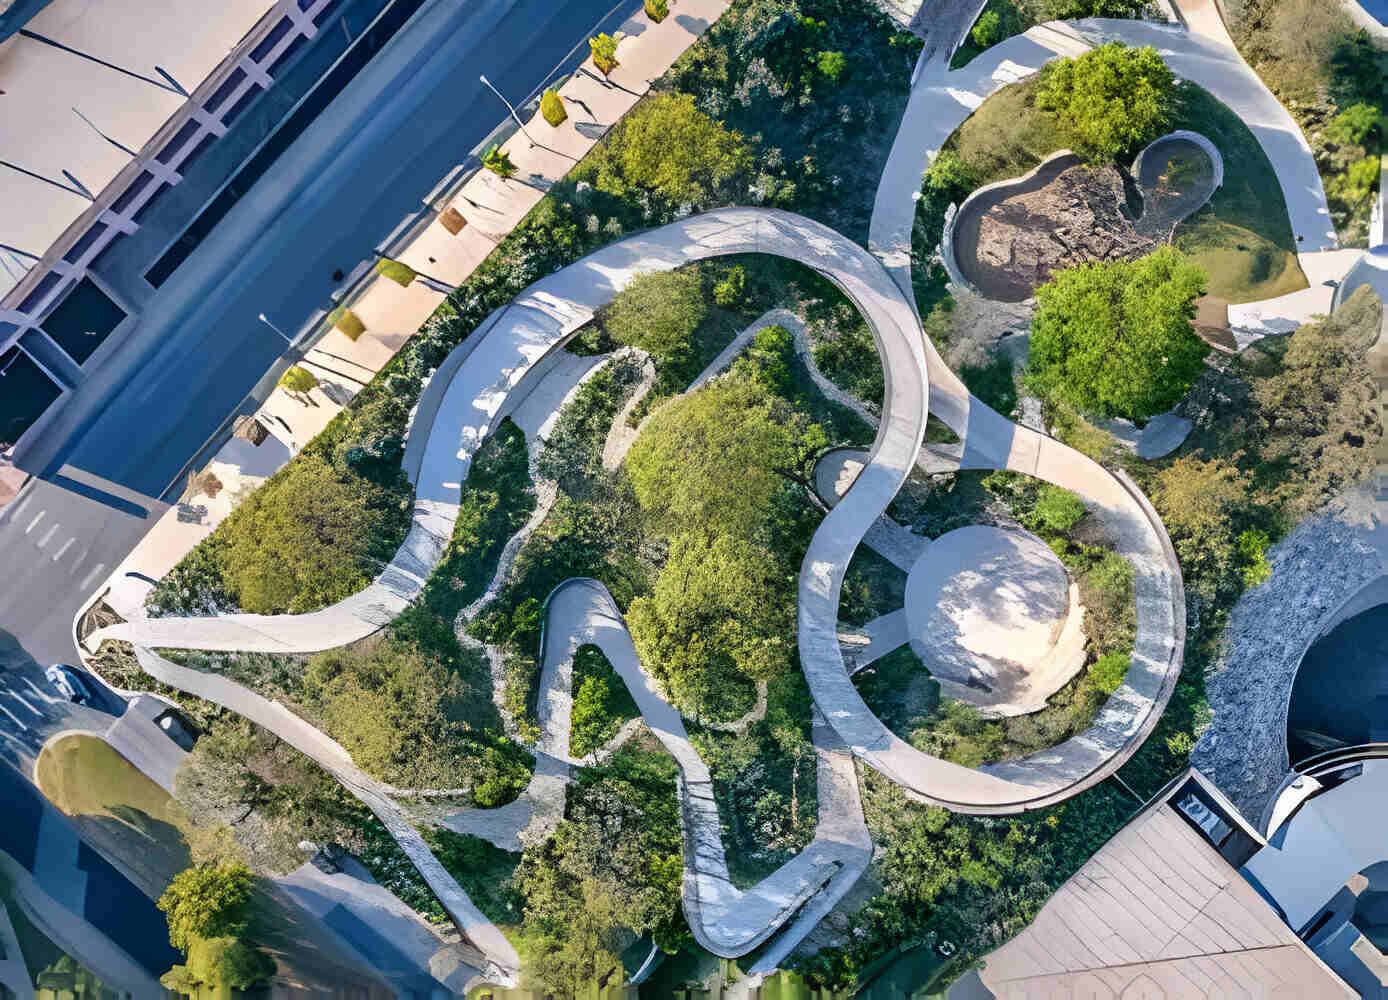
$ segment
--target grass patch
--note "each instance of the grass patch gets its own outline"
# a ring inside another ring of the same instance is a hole
[[[514,884],[515,871],[521,860],[521,854],[507,851],[480,838],[437,827],[425,831],[424,838],[444,868],[452,875],[487,918],[504,927],[514,926],[522,920],[524,900]]]
[[[572,681],[573,701],[569,751],[574,757],[583,757],[599,749],[612,739],[627,721],[638,716],[639,711],[626,686],[601,650],[596,645],[586,644],[579,647],[574,658]]]
[[[190,826],[186,812],[172,797],[102,739],[84,734],[67,734],[44,746],[35,765],[35,776],[39,789],[53,804],[72,819],[87,840],[121,860],[123,866],[136,877],[142,890],[153,898],[181,871],[192,863],[184,831]]]

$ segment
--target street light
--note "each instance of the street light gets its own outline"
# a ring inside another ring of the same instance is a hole
[[[269,327],[281,337],[292,347],[294,346],[294,340],[287,335],[268,319],[264,313],[260,313],[258,319],[263,323]]]
[[[481,82],[495,93],[507,107],[511,115],[516,122],[521,132],[527,139],[530,143],[532,147],[538,144],[535,141],[526,130],[515,109],[499,90],[487,79],[485,75],[480,75],[479,78]]]

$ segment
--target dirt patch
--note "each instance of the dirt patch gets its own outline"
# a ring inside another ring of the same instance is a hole
[[[1011,303],[1026,300],[1057,271],[1086,262],[1136,258],[1156,247],[1156,239],[1139,231],[1120,208],[1127,200],[1122,176],[1112,167],[1088,168],[1071,154],[1057,157],[1042,165],[1029,179],[987,192],[972,202],[956,223],[954,245],[960,269],[985,297]]]

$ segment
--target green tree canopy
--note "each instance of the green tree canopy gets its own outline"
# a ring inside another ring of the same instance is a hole
[[[793,591],[787,587],[772,552],[746,538],[725,534],[708,541],[691,533],[677,537],[651,595],[633,600],[627,616],[636,649],[643,662],[666,684],[676,704],[686,713],[699,718],[711,711],[723,716],[729,680],[766,680],[788,668],[795,641]]]
[[[311,372],[299,366],[295,365],[286,370],[279,379],[279,385],[290,392],[305,393],[316,387],[319,383],[318,378]]]
[[[179,873],[158,900],[157,906],[166,914],[171,945],[187,952],[197,939],[240,935],[245,929],[246,913],[252,890],[252,875],[249,869],[239,863],[214,866],[195,866]]]
[[[304,451],[287,470],[276,475],[249,496],[223,525],[225,552],[221,564],[228,589],[244,610],[256,613],[296,612],[329,604],[358,591],[368,583],[378,566],[371,544],[380,519],[376,512],[392,501],[389,492],[366,479],[341,475],[317,453]]]
[[[659,271],[638,275],[599,312],[597,317],[607,334],[617,343],[641,348],[658,360],[676,359],[688,353],[692,336],[707,315],[708,307],[698,270],[684,268],[671,271]]]
[[[1164,247],[1134,262],[1093,263],[1062,271],[1037,291],[1027,381],[1038,395],[1070,405],[1083,413],[1141,419],[1168,409],[1183,397],[1201,370],[1208,348],[1193,332],[1194,301],[1204,290],[1205,277],[1199,268],[1172,247]]]
[[[706,207],[752,167],[752,150],[739,133],[732,131],[695,107],[693,97],[687,94],[655,96],[638,105],[606,140],[608,155],[602,158],[596,187],[613,194],[624,195],[634,188],[646,189],[673,203]]]
[[[161,978],[161,984],[179,993],[195,994],[200,988],[244,990],[269,978],[275,972],[275,964],[265,953],[234,936],[195,939],[189,947],[186,964],[175,966]]]
[[[722,532],[748,537],[764,519],[773,495],[782,487],[785,471],[799,470],[798,439],[807,429],[783,401],[771,395],[760,381],[736,371],[698,391],[671,402],[654,415],[628,455],[627,468],[639,502],[655,524],[668,533],[694,533],[706,537]]]
[[[1054,113],[1069,135],[1073,149],[1092,162],[1105,162],[1156,138],[1169,121],[1175,89],[1174,76],[1153,47],[1131,48],[1117,42],[1100,46],[1076,58],[1060,59],[1044,67],[1037,93],[1037,106]]]

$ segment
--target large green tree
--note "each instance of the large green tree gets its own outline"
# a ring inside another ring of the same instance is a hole
[[[1096,416],[1142,419],[1168,409],[1183,397],[1201,370],[1209,347],[1193,333],[1194,301],[1204,291],[1205,279],[1201,270],[1173,248],[1167,246],[1133,262],[1100,262],[1062,271],[1037,291],[1027,381],[1037,394]]]
[[[1156,138],[1169,121],[1175,90],[1174,76],[1153,47],[1131,48],[1117,42],[1100,46],[1080,56],[1054,61],[1043,68],[1036,99],[1039,107],[1054,113],[1068,134],[1073,149],[1092,162],[1105,162]]]
[[[636,107],[608,138],[596,186],[606,192],[622,195],[634,188],[646,190],[672,203],[702,207],[731,192],[731,185],[746,175],[752,167],[752,150],[743,137],[696,108],[691,94],[675,94],[652,97]]]
[[[619,344],[634,346],[646,351],[659,361],[680,358],[689,351],[690,339],[708,313],[708,305],[697,269],[686,268],[672,271],[654,272],[637,276],[611,302],[600,310],[597,317],[607,334]]]
[[[228,589],[244,610],[256,613],[294,613],[326,605],[358,591],[368,583],[378,565],[373,548],[380,518],[376,512],[391,502],[389,493],[366,479],[340,473],[317,454],[305,452],[289,467],[258,488],[224,523],[221,564]]]
[[[158,907],[167,915],[170,944],[186,952],[196,939],[239,935],[245,930],[248,906],[252,890],[252,874],[243,864],[213,865],[191,867],[179,873],[158,900]]]
[[[707,537],[718,532],[749,536],[763,520],[772,498],[789,474],[799,474],[802,437],[810,430],[783,401],[770,393],[764,383],[737,370],[702,389],[670,403],[654,415],[628,455],[627,468],[641,508],[668,534],[691,532]]]

